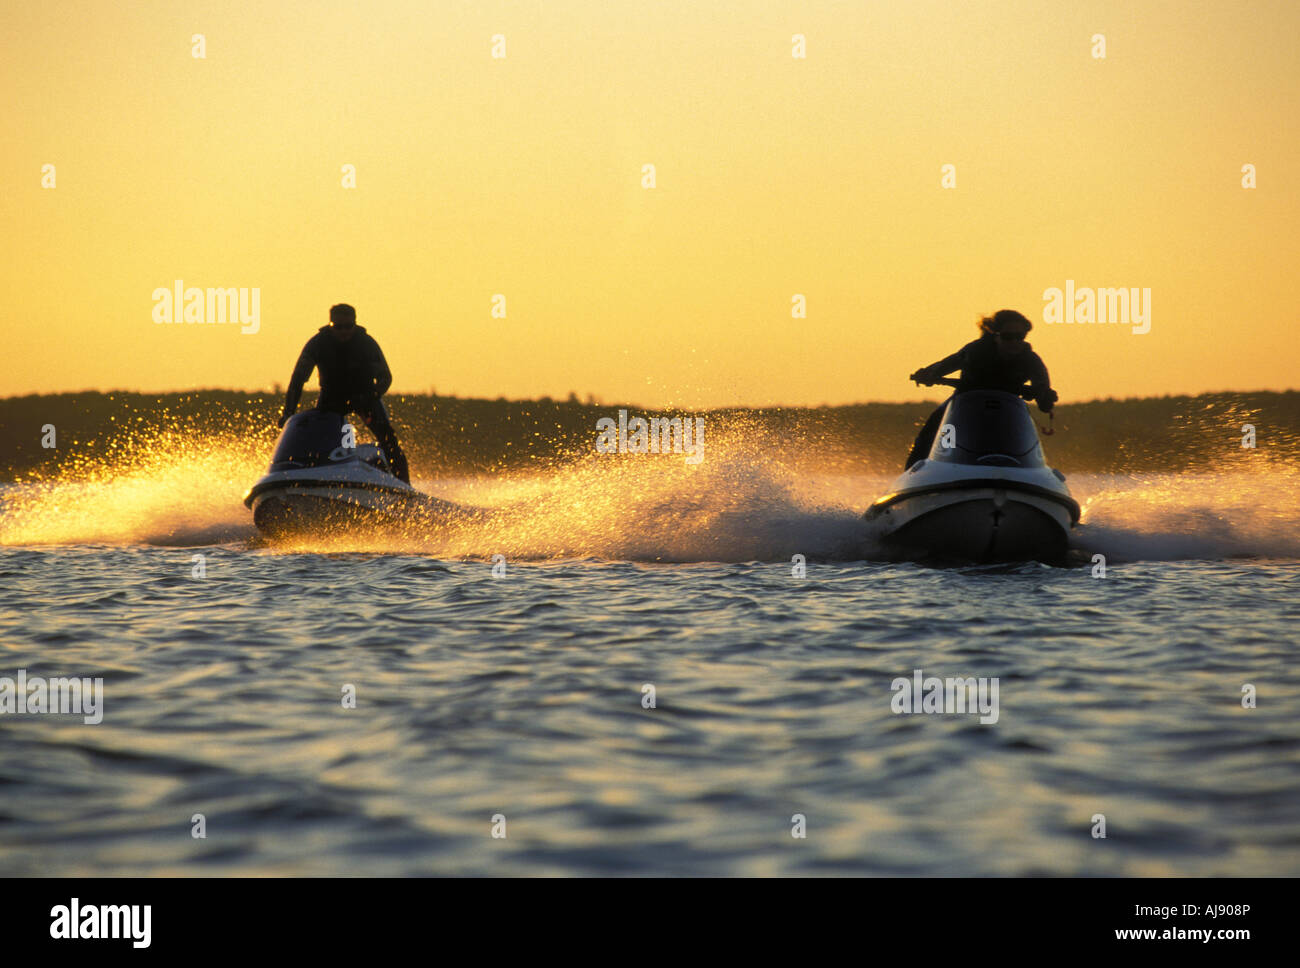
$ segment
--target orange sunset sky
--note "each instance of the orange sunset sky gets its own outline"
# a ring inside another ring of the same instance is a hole
[[[627,2],[410,0],[358,2],[5,3],[0,214],[7,237],[0,276],[5,343],[0,394],[89,389],[265,388],[286,382],[298,351],[336,301],[352,302],[394,369],[394,390],[513,397],[578,394],[650,405],[805,404],[920,398],[906,375],[974,338],[976,314],[1010,306],[1024,311],[1063,399],[1298,387],[1297,237],[1300,226],[1300,3],[1119,0],[1071,2]],[[1073,279],[1078,286],[1150,288],[1151,332],[1135,336],[1128,326],[1043,324],[1043,292]],[[180,278],[187,286],[260,288],[259,332],[241,335],[238,326],[155,325],[152,293]],[[807,319],[790,318],[793,294],[807,296]],[[792,58],[792,35],[805,34],[807,58]],[[941,188],[942,165],[955,165],[956,188]],[[1244,164],[1255,165],[1258,188],[1242,188]],[[344,164],[356,166],[356,189],[341,187]],[[205,35],[206,58],[192,57],[192,34]],[[506,296],[506,319],[491,316],[495,293]],[[56,187],[41,187],[45,164],[55,165]],[[1105,35],[1106,58],[1094,58],[1093,34]],[[641,186],[645,164],[655,165],[656,187]],[[505,58],[491,56],[495,34],[505,35]]]

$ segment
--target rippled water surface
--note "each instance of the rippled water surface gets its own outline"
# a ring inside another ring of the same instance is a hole
[[[43,715],[0,715],[0,874],[1215,874],[1300,874],[1300,672],[1296,665],[1297,573],[1293,510],[1248,511],[1234,486],[1207,503],[1163,496],[1167,483],[1120,484],[1100,478],[1073,482],[1090,507],[1073,566],[930,567],[872,561],[856,518],[878,481],[847,482],[857,500],[825,492],[810,502],[739,487],[565,514],[564,485],[531,483],[489,499],[529,510],[506,528],[427,547],[278,549],[253,542],[242,507],[213,516],[180,501],[167,527],[67,490],[7,511],[0,554],[0,674],[103,676],[104,722]],[[918,669],[926,675],[999,677],[999,721],[983,726],[976,715],[895,715],[890,683]],[[807,554],[807,577],[792,577],[791,555]],[[505,575],[493,577],[491,558],[499,546],[507,558]],[[1091,554],[1108,553],[1107,576],[1095,578]],[[1242,685],[1257,689],[1258,708],[1242,708]],[[191,837],[193,815],[205,816],[207,838]],[[1091,837],[1095,814],[1105,815],[1107,839]],[[806,838],[791,837],[793,815],[806,817]],[[356,709],[342,707],[344,686],[355,686]],[[505,838],[492,837],[494,815],[505,817]],[[194,554],[204,554],[206,577],[194,578]],[[643,708],[644,686],[654,685],[656,708]]]

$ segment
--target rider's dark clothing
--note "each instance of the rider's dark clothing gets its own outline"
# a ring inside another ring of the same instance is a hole
[[[358,324],[348,341],[340,340],[333,334],[331,326],[324,326],[304,346],[292,375],[286,397],[285,413],[296,411],[305,384],[314,369],[319,370],[320,392],[316,408],[344,414],[354,412],[361,415],[387,456],[395,476],[409,483],[407,462],[380,398],[391,386],[392,376],[379,344]]]
[[[346,408],[361,408],[384,394],[392,383],[392,377],[380,346],[359,324],[347,341],[336,339],[331,326],[323,326],[304,346],[292,375],[286,399],[286,410],[293,412],[297,408],[303,386],[314,369],[318,369],[321,388],[317,406],[321,409],[348,412]]]
[[[919,371],[916,375],[922,382],[939,378],[960,368],[961,374],[955,393],[971,390],[988,389],[1018,394],[1026,383],[1030,384],[1033,398],[1044,412],[1050,411],[1057,401],[1057,394],[1050,386],[1050,379],[1044,363],[1027,342],[1021,352],[1005,355],[999,352],[997,338],[989,333],[962,347],[958,352]],[[946,403],[931,413],[921,428],[905,463],[905,469],[928,455],[941,422]]]
[[[1044,363],[1027,342],[1022,352],[1004,356],[999,352],[996,336],[985,335],[961,348],[958,352],[925,368],[922,372],[931,378],[938,378],[960,369],[961,375],[956,393],[976,389],[992,389],[1017,394],[1027,382],[1034,390],[1034,399],[1041,400],[1050,389],[1050,380]]]

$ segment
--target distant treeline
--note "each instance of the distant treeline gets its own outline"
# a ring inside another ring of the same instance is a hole
[[[145,449],[171,445],[179,438],[197,445],[254,447],[269,454],[282,401],[279,395],[222,390],[163,394],[85,392],[0,398],[0,480],[73,474],[79,467],[112,465]],[[1055,422],[1058,433],[1044,441],[1051,463],[1065,470],[1104,472],[1209,469],[1246,460],[1293,458],[1300,435],[1300,392],[1233,393],[1086,402],[1060,406]],[[416,476],[431,477],[543,468],[593,452],[598,420],[626,408],[632,416],[686,416],[686,411],[578,401],[464,399],[432,395],[396,395],[385,399]],[[706,453],[741,451],[795,466],[830,472],[885,472],[898,468],[931,403],[870,403],[822,408],[742,408],[689,412],[707,417]],[[1241,447],[1247,424],[1254,426],[1256,450]],[[42,447],[48,425],[55,427],[56,448]],[[1042,425],[1047,419],[1032,409]]]

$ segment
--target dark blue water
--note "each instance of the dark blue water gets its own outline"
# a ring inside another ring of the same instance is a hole
[[[251,542],[246,512],[226,495],[159,507],[157,481],[13,491],[0,534],[0,675],[103,677],[103,722],[43,714],[0,715],[0,874],[1248,874],[1300,874],[1300,673],[1294,629],[1300,616],[1293,509],[1253,504],[1239,483],[1072,481],[1090,516],[1071,568],[1027,565],[941,569],[868,561],[852,493],[869,497],[877,481],[808,482],[809,499],[731,477],[723,488],[630,494],[586,481],[522,481],[459,493],[510,509],[508,521],[456,536],[426,536],[428,547],[284,550]],[[964,713],[896,714],[891,684],[921,668],[924,676],[998,679],[997,722]],[[1109,553],[1106,577],[1094,577],[1093,553]],[[791,555],[806,554],[807,576],[793,577]],[[1257,691],[1257,708],[1242,708],[1243,685]],[[207,837],[193,838],[194,815],[203,814]],[[343,708],[344,686],[355,687],[356,708]],[[506,556],[505,575],[493,576],[494,553]],[[806,837],[792,837],[794,815],[803,815]],[[1107,837],[1091,836],[1101,814]]]

